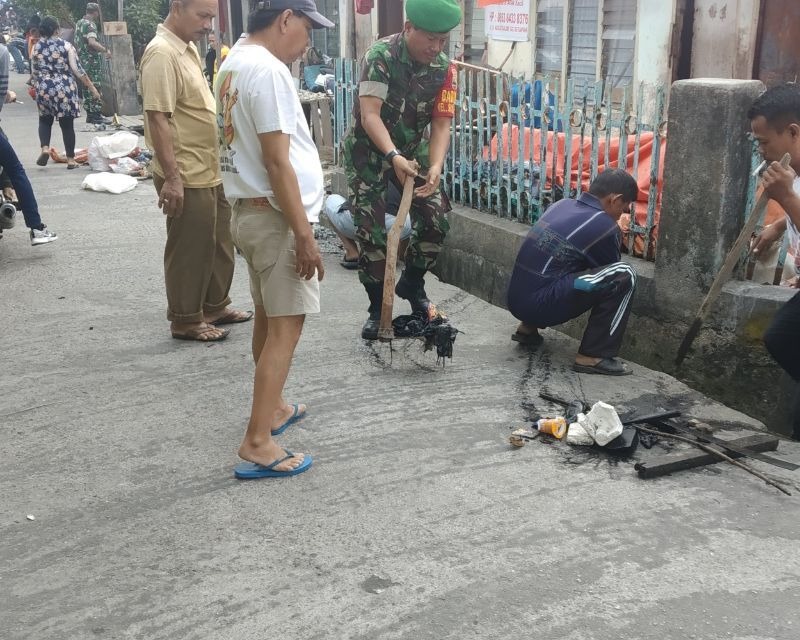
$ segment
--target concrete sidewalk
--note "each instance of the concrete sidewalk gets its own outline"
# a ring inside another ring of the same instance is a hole
[[[213,346],[173,341],[167,329],[161,260],[165,225],[150,181],[119,197],[79,190],[88,168],[68,172],[63,164],[37,168],[36,116],[31,101],[5,107],[2,122],[34,182],[45,222],[61,236],[50,246],[31,248],[23,228],[9,230],[0,244],[0,297],[3,307],[0,429],[0,637],[11,639],[225,639],[265,637],[316,639],[696,639],[793,640],[800,636],[799,476],[756,462],[754,466],[773,477],[791,478],[795,495],[788,498],[738,469],[717,465],[651,481],[637,479],[632,460],[618,461],[561,443],[534,442],[519,451],[507,446],[508,432],[534,414],[556,409],[537,398],[540,390],[615,404],[621,413],[675,408],[719,426],[759,427],[753,420],[710,401],[667,376],[635,366],[635,376],[619,379],[577,375],[568,368],[578,343],[550,329],[542,349],[532,354],[508,339],[516,324],[508,314],[448,285],[432,282],[429,292],[462,331],[445,369],[414,340],[370,347],[357,338],[366,301],[355,274],[338,266],[339,254],[327,254],[322,314],[309,319],[288,383],[287,399],[309,403],[309,416],[279,438],[288,448],[312,453],[315,467],[295,479],[237,482],[231,475],[251,398],[250,325],[234,326],[230,340]],[[239,263],[231,296],[240,308],[250,308],[246,269]],[[800,463],[800,444],[781,442],[780,456]],[[79,146],[87,145],[93,134],[79,132]]]

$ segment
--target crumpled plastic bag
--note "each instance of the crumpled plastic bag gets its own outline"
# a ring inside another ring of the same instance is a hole
[[[121,157],[110,162],[110,170],[114,173],[130,175],[140,175],[142,171],[142,165],[131,157]]]
[[[116,174],[108,172],[102,172],[88,175],[84,180],[82,186],[83,189],[101,192],[109,192],[113,194],[120,194],[132,190],[138,185],[138,181],[134,177],[122,174]]]
[[[586,431],[594,440],[599,446],[605,446],[621,434],[623,430],[623,425],[614,407],[606,403],[599,401],[593,405],[591,409],[586,415],[586,420],[583,426]]]
[[[566,440],[568,444],[579,446],[590,446],[594,444],[594,438],[587,432],[585,425],[587,419],[585,413],[580,413],[577,415],[576,422],[569,424]]]
[[[96,171],[110,171],[110,166],[108,160],[127,156],[137,148],[138,144],[138,135],[127,131],[120,131],[111,135],[103,136],[97,136],[92,139],[88,148],[88,160],[92,169]]]

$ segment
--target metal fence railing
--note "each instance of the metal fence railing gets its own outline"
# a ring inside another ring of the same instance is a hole
[[[506,74],[459,63],[457,109],[444,175],[445,188],[452,201],[506,218],[532,224],[554,200],[579,195],[602,168],[615,166],[630,171],[640,184],[640,197],[629,223],[623,227],[627,252],[652,259],[655,254],[655,239],[661,199],[661,181],[666,123],[664,117],[666,94],[664,87],[639,87],[634,106],[631,88],[607,91],[602,82],[586,83],[568,80],[563,91],[557,79],[544,78],[521,82]],[[335,61],[335,141],[337,150],[351,123],[353,101],[357,98],[358,64],[350,59]]]

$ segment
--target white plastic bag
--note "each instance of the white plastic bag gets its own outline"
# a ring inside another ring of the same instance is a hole
[[[121,157],[109,163],[111,171],[118,174],[137,175],[141,172],[142,165],[135,160],[129,157]]]
[[[598,445],[605,446],[623,432],[623,426],[614,407],[601,401],[594,404],[586,416],[585,429],[593,438]]]
[[[137,186],[138,182],[134,177],[122,174],[116,174],[108,172],[91,174],[84,179],[82,187],[84,189],[101,192],[109,192],[115,194],[120,194],[132,190]]]
[[[111,135],[105,136],[97,136],[93,138],[88,148],[88,157],[91,168],[96,171],[107,171],[111,168],[107,160],[123,157],[129,155],[138,145],[138,135],[127,131],[120,131]]]
[[[576,422],[571,423],[568,428],[568,433],[565,441],[569,444],[579,446],[590,446],[594,444],[594,439],[587,431],[584,425],[585,425],[587,419],[585,414],[579,413],[576,418]]]

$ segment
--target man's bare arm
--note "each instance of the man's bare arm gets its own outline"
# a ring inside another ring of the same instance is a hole
[[[184,194],[184,189],[177,161],[167,113],[147,110],[146,115],[156,158],[165,175],[165,183],[160,194],[158,206],[163,208],[164,215],[179,217],[182,213]]]
[[[89,37],[87,40],[88,47],[94,51],[102,53],[110,56],[110,52],[99,42],[97,38]]]

